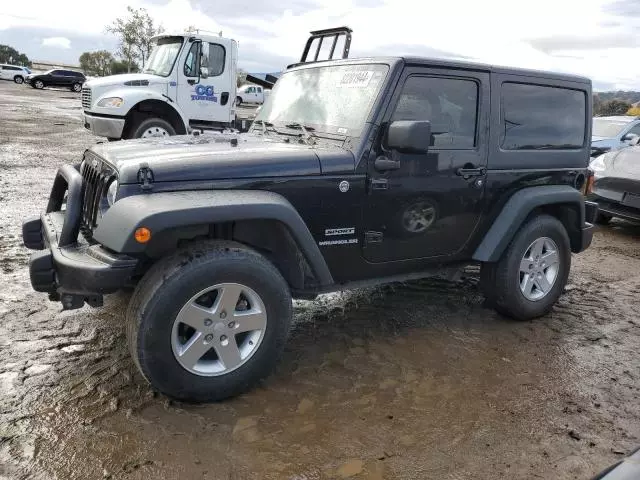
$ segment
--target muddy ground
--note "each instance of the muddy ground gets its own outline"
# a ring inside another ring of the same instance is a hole
[[[533,322],[513,322],[483,307],[474,271],[457,283],[423,281],[320,297],[316,302],[296,302],[295,321],[285,355],[277,371],[262,386],[239,398],[216,404],[195,406],[176,403],[152,391],[136,371],[126,349],[122,318],[127,299],[124,293],[106,299],[105,308],[63,312],[43,294],[32,292],[27,275],[28,251],[21,246],[20,227],[23,218],[43,210],[57,165],[80,159],[83,149],[99,141],[81,128],[78,96],[67,91],[39,90],[2,82],[0,92],[0,478],[120,479],[172,478],[314,480],[351,477],[365,479],[587,479],[640,444],[640,303],[640,228],[619,221],[598,231],[590,250],[574,258],[569,287],[552,314]]]

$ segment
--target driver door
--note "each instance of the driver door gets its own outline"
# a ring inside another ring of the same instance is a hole
[[[231,53],[223,45],[212,42],[196,41],[185,49],[185,54],[181,59],[178,65],[177,71],[178,102],[183,112],[187,115],[190,123],[202,123],[213,122],[228,123],[230,119],[230,110],[232,102],[230,101],[231,63]]]

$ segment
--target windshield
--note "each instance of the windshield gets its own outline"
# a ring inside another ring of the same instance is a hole
[[[170,74],[183,42],[183,37],[164,37],[159,39],[153,48],[145,66],[144,73],[148,73],[167,77]]]
[[[614,137],[618,135],[629,123],[624,121],[616,120],[609,120],[605,119],[593,118],[592,136],[603,137]]]
[[[268,99],[256,119],[271,123],[277,126],[297,123],[309,127],[313,127],[315,131],[350,136],[358,136],[388,72],[389,66],[376,64],[321,66],[292,71],[284,74],[277,82]]]

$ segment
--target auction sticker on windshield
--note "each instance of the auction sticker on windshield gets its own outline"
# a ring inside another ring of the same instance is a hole
[[[374,72],[372,71],[353,71],[351,72],[346,72],[343,76],[338,86],[344,87],[353,88],[363,88],[368,86],[370,81],[373,76]]]

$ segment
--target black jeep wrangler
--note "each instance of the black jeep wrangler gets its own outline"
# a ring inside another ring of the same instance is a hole
[[[597,205],[585,201],[581,193],[589,160],[591,131],[591,80],[558,74],[429,59],[404,57],[303,62],[286,69],[248,133],[175,136],[96,145],[86,151],[81,163],[59,168],[45,214],[23,223],[24,245],[36,251],[29,262],[32,287],[68,309],[102,305],[102,296],[130,286],[135,288],[126,316],[128,340],[133,359],[146,379],[158,390],[178,399],[212,401],[239,394],[270,372],[283,348],[292,315],[292,298],[310,299],[321,293],[365,285],[411,279],[456,270],[472,262],[481,264],[480,288],[497,311],[517,319],[530,319],[548,313],[567,284],[572,255],[589,247]]]

